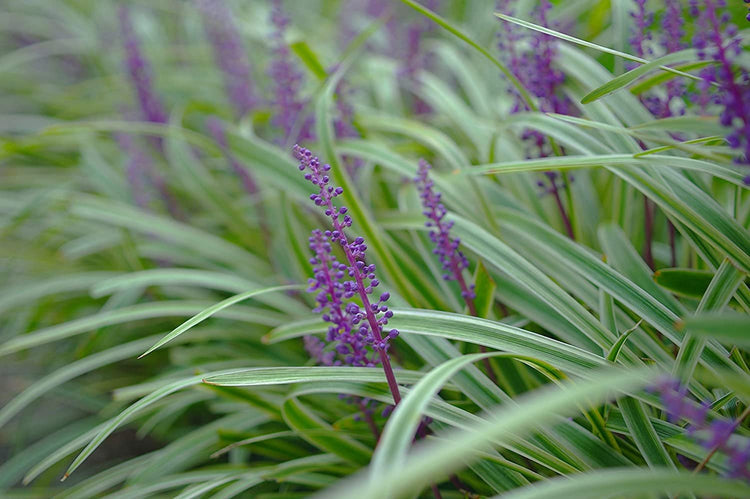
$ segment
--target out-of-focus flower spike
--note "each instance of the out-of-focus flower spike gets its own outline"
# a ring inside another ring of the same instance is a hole
[[[738,162],[750,168],[750,76],[745,68],[734,68],[734,62],[741,52],[740,38],[736,26],[728,23],[728,14],[722,11],[726,6],[725,0],[704,0],[701,6],[697,0],[691,0],[690,7],[691,14],[697,18],[693,43],[701,59],[717,62],[702,69],[700,75],[703,79],[699,86],[706,95],[713,93],[712,84],[717,83],[720,89],[714,100],[723,108],[719,116],[720,123],[731,130],[726,138],[731,148],[741,151]],[[750,185],[750,172],[745,178],[745,183]]]
[[[168,120],[167,114],[152,85],[152,70],[149,62],[142,53],[140,43],[133,26],[129,6],[121,5],[118,10],[118,17],[121,35],[125,51],[125,65],[130,78],[136,92],[143,117],[146,121],[166,124]]]
[[[230,102],[234,108],[237,116],[241,118],[253,109],[257,103],[257,99],[254,94],[252,76],[248,58],[241,35],[233,19],[232,13],[225,0],[195,0],[196,7],[201,12],[206,36],[212,46],[216,61],[223,74],[226,92]]]
[[[284,133],[284,143],[293,139],[297,141],[311,140],[314,136],[312,116],[302,116],[307,102],[299,96],[304,75],[293,64],[289,47],[285,40],[286,29],[290,22],[283,8],[282,0],[274,0],[272,4],[271,21],[274,27],[273,38],[273,58],[269,67],[269,75],[274,82],[275,93],[272,101],[273,113],[272,124],[282,129]]]

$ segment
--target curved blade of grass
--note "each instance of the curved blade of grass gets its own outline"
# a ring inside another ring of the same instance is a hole
[[[722,263],[711,281],[696,310],[698,317],[702,314],[721,311],[729,302],[747,276],[733,266],[727,258]],[[692,326],[687,331],[680,348],[673,371],[674,375],[685,382],[691,378],[707,340],[700,332],[700,327]],[[715,330],[719,330],[722,334],[732,330],[732,323],[735,318],[730,315],[722,315],[723,318],[721,324],[716,324]],[[750,320],[746,320],[744,326],[740,322],[738,331],[744,329],[744,337],[747,337],[750,330]]]
[[[528,108],[533,111],[537,110],[535,102],[527,90],[514,74],[504,64],[494,57],[485,49],[461,30],[448,21],[429,9],[412,0],[400,0],[405,4],[427,17],[476,50],[498,68],[519,93],[519,94]]]
[[[91,316],[78,319],[45,328],[13,338],[0,345],[0,356],[8,355],[19,351],[78,335],[98,328],[152,318],[179,316],[191,316],[205,309],[205,302],[173,301],[145,303],[119,309],[107,310]],[[268,325],[279,325],[282,315],[258,308],[242,307],[242,310],[235,310],[221,311],[221,317],[239,320],[250,321]]]
[[[396,309],[389,323],[405,335],[412,334],[435,336],[482,345],[491,348],[533,358],[552,365],[557,368],[581,376],[589,376],[591,369],[607,364],[603,358],[581,349],[535,333],[494,321],[454,313],[409,309]]]
[[[92,286],[90,293],[92,297],[97,298],[127,289],[163,285],[196,285],[224,291],[239,293],[251,288],[259,287],[256,283],[236,275],[213,271],[176,268],[160,268],[128,273],[101,280]]]
[[[86,446],[78,455],[69,466],[61,480],[65,480],[100,446],[102,442],[122,424],[139,411],[174,392],[202,382],[205,376],[216,376],[237,372],[237,368],[232,370],[221,371],[204,375],[199,375],[171,382],[163,386],[137,401],[113,418],[101,425]]]
[[[563,414],[576,411],[579,406],[600,403],[617,392],[634,390],[648,382],[646,371],[609,369],[597,373],[594,380],[578,383],[566,383],[560,388],[546,388],[537,390],[519,400],[519,404],[513,407],[503,406],[490,414],[487,421],[478,424],[470,431],[456,431],[446,434],[440,440],[421,443],[408,455],[406,461],[395,466],[389,466],[386,475],[388,480],[373,484],[367,475],[358,475],[349,480],[344,480],[334,489],[329,489],[323,492],[327,498],[349,497],[351,490],[357,490],[357,496],[362,499],[380,497],[398,497],[404,494],[417,493],[428,484],[465,466],[467,462],[475,459],[475,452],[484,448],[492,441],[516,438],[534,428],[548,424]],[[386,485],[388,489],[384,495]]]
[[[624,397],[617,402],[625,422],[629,430],[629,434],[633,439],[650,468],[668,468],[676,470],[676,467],[658,436],[641,402],[629,397]]]
[[[299,436],[324,452],[329,452],[340,457],[345,461],[363,465],[367,464],[370,460],[372,452],[367,447],[352,438],[343,436],[337,433],[335,429],[317,416],[296,398],[288,398],[282,406],[282,414],[287,425],[296,432]]]
[[[305,286],[299,285],[287,285],[285,286],[279,286],[250,291],[233,296],[205,309],[189,319],[158,341],[150,348],[138,357],[140,359],[147,355],[178,336],[224,309],[229,307],[237,303],[251,298],[255,296],[267,293],[292,290],[297,289],[301,289]]]
[[[581,99],[581,104],[587,104],[595,101],[603,97],[623,88],[640,77],[654,70],[659,69],[664,65],[668,65],[682,62],[693,61],[697,56],[697,51],[694,49],[688,49],[668,54],[651,61],[612,79],[605,84],[593,90]]]
[[[541,482],[504,495],[502,499],[558,499],[562,497],[574,497],[578,499],[598,499],[615,494],[622,497],[639,497],[651,494],[657,489],[673,495],[684,493],[692,493],[702,497],[713,496],[732,498],[750,496],[750,486],[738,480],[729,480],[720,476],[661,470],[631,469],[614,469],[574,475],[568,477]]]
[[[641,322],[640,320],[636,325],[626,331],[620,336],[607,355],[607,360],[613,363],[617,361],[617,358],[623,346],[630,335],[637,330]]]
[[[30,304],[41,298],[51,295],[84,291],[103,280],[117,276],[118,272],[100,271],[91,271],[65,275],[60,275],[37,282],[26,282],[13,285],[13,292],[3,294],[0,298],[0,314],[10,309],[26,304]]]
[[[148,346],[156,338],[150,337],[133,341],[86,357],[71,363],[36,381],[22,392],[5,404],[0,410],[0,427],[1,427],[32,402],[50,390],[74,378],[108,364],[129,358]]]
[[[286,367],[256,368],[237,370],[227,374],[206,376],[202,381],[208,384],[223,386],[251,386],[274,385],[310,382],[350,381],[355,382],[385,382],[385,376],[382,370],[363,367],[346,367],[310,366],[308,367]],[[409,384],[416,383],[424,374],[415,371],[395,370],[395,374],[400,383]]]
[[[556,38],[605,53],[611,54],[628,60],[645,64],[651,61],[606,47],[574,37],[542,26],[510,16],[495,11],[495,16],[506,21],[552,36]],[[659,65],[658,69],[695,80],[702,80],[702,78],[663,65]]]
[[[395,408],[384,428],[380,440],[373,456],[369,469],[370,476],[373,481],[382,480],[389,467],[398,466],[405,461],[406,456],[421,420],[424,412],[433,396],[437,393],[448,379],[467,365],[493,355],[488,353],[467,355],[450,360],[433,369],[420,380]]]
[[[682,296],[691,298],[700,299],[705,293],[714,275],[712,271],[688,268],[663,268],[654,272],[653,277],[654,281],[660,286],[672,293]]]
[[[591,167],[633,167],[646,166],[660,168],[673,167],[686,170],[707,173],[713,176],[724,179],[736,185],[746,188],[743,180],[745,175],[740,169],[712,162],[676,156],[662,155],[655,154],[646,156],[638,156],[634,154],[613,154],[609,155],[593,155],[553,157],[473,166],[466,173],[472,175],[498,174],[522,172],[564,170]]]
[[[89,196],[79,196],[70,208],[73,214],[86,219],[99,221],[105,224],[128,228],[146,235],[158,234],[160,237],[204,255],[213,260],[223,262],[234,268],[244,269],[250,275],[262,276],[267,274],[266,265],[259,258],[240,247],[215,235],[180,222],[140,210],[131,206]]]

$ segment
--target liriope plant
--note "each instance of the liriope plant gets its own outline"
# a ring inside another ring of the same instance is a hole
[[[326,0],[98,2],[9,0],[0,9],[2,147],[0,349],[3,393],[0,397],[0,495],[83,497],[715,497],[750,497],[749,374],[747,365],[750,253],[747,143],[750,112],[743,5],[711,0],[526,2]]]

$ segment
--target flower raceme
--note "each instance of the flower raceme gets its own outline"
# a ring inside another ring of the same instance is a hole
[[[429,176],[431,166],[424,160],[420,160],[419,164],[418,175],[415,180],[424,209],[423,213],[428,219],[424,226],[430,228],[429,237],[435,245],[433,253],[437,255],[442,265],[444,280],[457,280],[461,289],[461,295],[467,303],[472,315],[476,315],[473,299],[475,299],[474,286],[468,286],[462,274],[462,270],[468,267],[468,261],[464,254],[459,250],[460,239],[451,237],[450,231],[454,223],[445,219],[447,211],[441,200],[442,195],[434,190],[434,182]]]
[[[335,205],[336,198],[344,192],[342,188],[330,184],[330,165],[321,163],[308,149],[295,145],[293,149],[294,156],[299,162],[299,170],[305,172],[305,178],[318,188],[318,192],[311,194],[310,198],[316,206],[321,207],[331,223],[331,229],[313,231],[309,241],[315,255],[311,260],[314,270],[314,276],[310,281],[310,292],[316,292],[317,312],[325,312],[322,317],[327,322],[331,323],[326,340],[336,342],[336,351],[344,363],[355,366],[375,366],[379,360],[385,372],[389,387],[396,403],[400,402],[400,395],[387,352],[389,341],[398,336],[398,330],[392,329],[384,335],[384,329],[393,314],[385,304],[390,297],[389,293],[382,293],[377,302],[371,301],[370,296],[379,285],[375,272],[375,265],[366,263],[366,247],[363,237],[357,237],[350,241],[346,232],[353,223],[346,207]],[[333,245],[338,245],[343,251],[346,260],[340,263],[333,254]]]

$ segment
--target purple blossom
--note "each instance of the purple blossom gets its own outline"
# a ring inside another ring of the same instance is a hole
[[[219,119],[215,117],[211,117],[206,120],[206,125],[209,131],[227,159],[234,172],[239,176],[246,192],[251,195],[256,195],[258,192],[258,187],[251,175],[239,162],[229,148],[226,136],[225,124]]]
[[[688,425],[687,432],[703,447],[709,452],[719,450],[729,455],[729,477],[750,479],[750,440],[746,439],[742,445],[730,439],[741,422],[741,419],[734,420],[714,419],[709,422],[708,417],[710,406],[709,402],[698,403],[689,396],[686,387],[681,385],[679,381],[669,377],[663,377],[652,387],[652,391],[658,393],[664,406],[669,421],[676,423],[682,420],[687,421]]]
[[[336,353],[332,351],[325,351],[325,342],[314,336],[308,335],[303,337],[304,347],[307,352],[316,362],[329,366],[334,365],[334,360]]]
[[[271,21],[275,29],[273,36],[273,59],[269,68],[269,75],[275,84],[275,94],[272,103],[274,115],[271,123],[284,131],[284,142],[291,140],[303,141],[313,139],[313,118],[303,116],[304,110],[307,103],[299,95],[304,76],[293,64],[289,47],[285,40],[285,33],[290,21],[284,12],[282,0],[274,0],[272,6]]]
[[[446,280],[457,280],[461,288],[461,295],[466,301],[473,315],[477,315],[473,302],[476,297],[473,285],[468,286],[463,278],[462,270],[468,267],[468,260],[459,249],[460,239],[451,237],[450,232],[454,222],[445,220],[447,211],[441,200],[441,194],[433,189],[435,183],[429,178],[430,165],[424,160],[420,160],[419,164],[418,175],[415,179],[424,210],[423,214],[429,219],[424,225],[431,229],[429,233],[430,238],[435,245],[433,253],[437,255],[445,272],[442,277]]]
[[[653,23],[653,13],[647,12],[646,7],[647,0],[635,0],[636,10],[630,13],[634,21],[634,26],[633,33],[629,41],[631,45],[635,50],[637,56],[643,58],[650,56],[653,53],[650,47],[646,47],[646,42],[651,40],[652,36],[649,29]]]
[[[567,114],[571,114],[571,101],[561,93],[561,87],[565,80],[565,74],[554,66],[557,51],[555,39],[549,35],[532,31],[519,32],[520,29],[505,22],[498,43],[501,54],[514,76],[538,99],[540,111]],[[547,15],[552,6],[548,0],[542,0],[533,14],[535,22],[545,27],[550,27]],[[527,111],[527,107],[515,89],[510,89],[515,98],[515,106],[511,112]],[[511,0],[503,0],[498,3],[498,9],[502,12],[512,15]],[[524,41],[528,42],[529,50],[521,51],[517,50]]]
[[[379,284],[375,274],[375,265],[366,263],[366,253],[367,247],[363,238],[359,237],[349,241],[346,231],[353,224],[345,206],[335,206],[335,199],[343,193],[343,188],[330,185],[330,165],[323,164],[308,150],[295,144],[293,149],[294,155],[300,162],[299,169],[306,172],[304,177],[318,188],[318,192],[311,194],[310,199],[324,210],[325,215],[330,219],[332,230],[314,230],[309,240],[310,246],[315,255],[310,261],[314,268],[314,276],[310,281],[310,292],[316,292],[317,312],[323,312],[323,320],[331,323],[326,340],[337,343],[336,350],[346,364],[364,366],[374,366],[377,362],[377,356],[386,369],[386,377],[390,368],[386,352],[389,341],[397,336],[398,330],[392,329],[383,337],[383,330],[393,314],[385,304],[391,295],[382,292],[377,302],[372,303],[369,296]],[[346,259],[346,263],[339,262],[333,254],[332,243],[340,245]],[[368,354],[370,347],[376,355]],[[391,389],[393,393],[395,385],[395,377]],[[397,402],[401,398],[394,394]]]
[[[166,112],[159,98],[153,88],[151,77],[152,71],[149,63],[142,53],[139,41],[133,26],[129,7],[121,5],[118,11],[118,17],[121,35],[125,51],[125,65],[136,92],[143,117],[146,121],[165,124],[169,121]]]
[[[732,64],[742,51],[736,25],[728,24],[729,15],[726,11],[721,15],[716,11],[725,7],[724,0],[705,0],[701,9],[697,0],[691,0],[690,7],[691,15],[697,17],[696,28],[693,43],[701,59],[714,61],[718,63],[705,67],[700,74],[703,79],[698,85],[702,93],[709,94],[713,83],[719,84],[720,90],[714,97],[714,102],[723,108],[719,116],[720,123],[731,130],[726,138],[730,146],[741,151],[741,157],[737,160],[750,168],[750,77],[745,69],[739,67],[736,71]],[[745,183],[750,185],[750,173],[745,178]]]
[[[196,5],[202,15],[206,35],[212,46],[216,61],[224,76],[225,88],[230,102],[234,108],[238,117],[242,117],[253,109],[257,102],[254,92],[249,61],[241,36],[233,19],[231,11],[225,0],[196,0]]]

